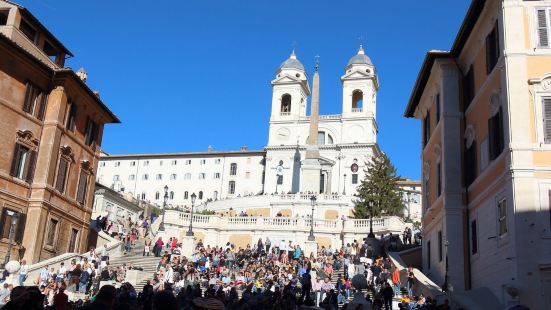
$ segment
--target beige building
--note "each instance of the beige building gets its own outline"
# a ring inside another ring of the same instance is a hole
[[[31,263],[67,252],[83,251],[87,240],[93,197],[95,176],[104,124],[119,122],[117,118],[85,83],[86,74],[82,71],[75,73],[71,68],[64,68],[65,57],[72,55],[31,13],[21,6],[8,1],[0,1],[0,213],[0,256],[5,256],[11,238],[16,245],[12,249],[12,259],[17,258],[17,253],[22,254]],[[19,217],[13,226],[13,217]]]
[[[422,120],[422,154],[424,201],[423,228],[423,268],[425,273],[438,284],[445,283],[446,278],[453,288],[452,296],[484,289],[488,289],[503,306],[520,303],[535,309],[546,309],[551,302],[551,41],[551,1],[474,0],[450,51],[431,51],[426,55],[404,116]],[[446,273],[446,262],[450,269]]]

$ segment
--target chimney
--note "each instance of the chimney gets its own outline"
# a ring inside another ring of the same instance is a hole
[[[207,150],[209,153],[213,151],[213,149],[212,145],[209,145],[207,149]]]
[[[243,151],[247,151],[247,149],[248,149],[246,145],[242,145],[244,146],[241,146],[240,150]]]
[[[77,76],[84,82],[86,82],[87,78],[87,74],[84,68],[81,67],[76,73]]]

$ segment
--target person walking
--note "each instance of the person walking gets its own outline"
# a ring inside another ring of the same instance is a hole
[[[408,296],[413,296],[413,286],[415,282],[415,276],[412,267],[408,267],[407,276],[408,276],[407,279],[406,288]]]
[[[266,239],[265,245],[266,249],[266,253],[270,253],[269,252],[271,246],[271,242],[268,236]]]
[[[388,283],[389,282],[385,282],[383,285],[383,287],[381,290],[381,294],[383,298],[385,310],[391,310],[392,308],[392,299],[394,296],[394,292],[393,290]]]
[[[394,289],[394,291],[395,295],[396,295],[400,294],[401,290],[401,286],[400,275],[398,268],[395,268],[393,272],[392,273],[391,277]]]

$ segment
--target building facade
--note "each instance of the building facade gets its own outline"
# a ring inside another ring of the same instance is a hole
[[[85,83],[85,74],[82,69],[78,74],[64,67],[65,58],[72,55],[27,9],[8,1],[0,1],[0,204],[1,210],[0,225],[2,232],[0,243],[0,255],[4,256],[13,243],[11,258],[17,258],[19,253],[31,263],[67,252],[83,251],[86,243],[92,207],[94,182],[104,124],[118,122],[117,118]]]
[[[307,114],[308,98],[311,93],[306,70],[293,51],[290,57],[277,69],[275,79],[271,82],[273,90],[268,142],[264,150],[252,151],[246,150],[223,152],[212,151],[192,153],[118,155],[106,155],[101,158],[97,181],[116,190],[130,192],[136,197],[162,205],[165,185],[169,187],[169,203],[173,206],[191,206],[191,193],[196,193],[198,205],[207,201],[262,194],[266,195],[300,193],[302,178],[301,168],[305,158],[311,119]],[[379,86],[375,68],[361,46],[357,53],[348,62],[341,78],[343,87],[342,114],[334,115],[319,115],[317,145],[319,149],[320,184],[313,193],[352,196],[364,176],[365,163],[377,152],[376,95]]]
[[[450,52],[431,51],[426,56],[405,113],[406,117],[414,117],[422,121],[423,211],[423,271],[437,283],[447,283],[453,285],[453,292],[467,292],[482,288],[488,288],[502,305],[520,303],[534,309],[545,309],[551,302],[551,137],[551,53],[549,37],[551,33],[551,1],[516,1],[510,0],[492,1],[474,0],[471,5]]]
[[[145,210],[146,205],[139,200],[135,200],[133,197],[127,197],[120,193],[98,183],[95,184],[94,202],[92,212],[92,219],[94,220],[100,217],[107,217],[108,221],[122,223],[129,218],[134,222],[138,221],[139,217],[144,214],[147,210]]]

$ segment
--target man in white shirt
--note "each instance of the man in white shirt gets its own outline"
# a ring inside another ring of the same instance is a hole
[[[19,273],[19,286],[24,286],[24,283],[27,277],[29,267],[27,264],[25,259],[24,258],[21,262],[21,267]]]
[[[281,240],[279,247],[279,251],[281,252],[282,251],[286,251],[286,245],[285,240]]]

